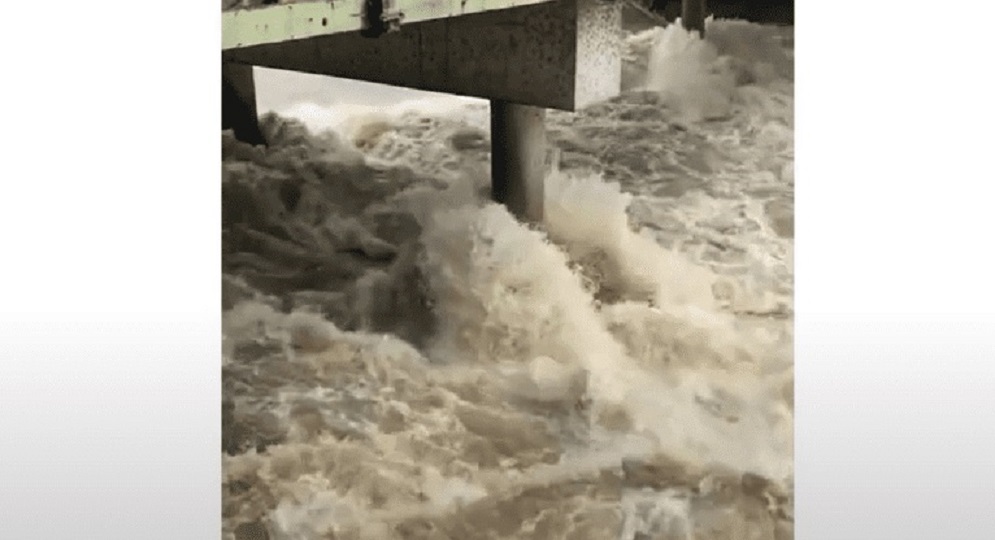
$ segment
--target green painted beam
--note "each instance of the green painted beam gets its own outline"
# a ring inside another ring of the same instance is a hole
[[[222,13],[222,25],[223,31],[222,50],[226,50],[291,41],[338,33],[358,31],[363,28],[362,15],[364,0],[333,0],[274,5],[250,9],[229,10]],[[397,9],[403,14],[402,25],[412,23],[550,2],[555,0],[396,0]]]

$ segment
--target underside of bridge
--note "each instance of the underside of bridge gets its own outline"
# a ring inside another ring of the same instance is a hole
[[[543,121],[546,108],[576,110],[619,94],[621,81],[621,2],[606,0],[340,0],[336,2],[311,2],[275,5],[224,13],[223,70],[223,129],[232,129],[238,139],[253,144],[266,144],[258,126],[252,65],[368,81],[431,91],[491,99],[493,197],[521,219],[532,222],[542,221],[543,189],[547,163]]]

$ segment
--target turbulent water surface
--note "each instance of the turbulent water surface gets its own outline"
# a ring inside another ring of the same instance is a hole
[[[793,537],[793,424],[792,289],[793,213],[793,29],[722,20],[709,23],[705,42],[673,25],[627,36],[624,95],[577,113],[549,112],[547,125],[556,165],[546,180],[546,220],[540,226],[526,227],[488,199],[489,147],[487,102],[451,97],[422,97],[388,107],[357,101],[296,103],[262,119],[271,148],[252,148],[223,133],[223,351],[223,532],[226,539],[780,539]],[[260,73],[260,102],[266,101],[267,73]]]

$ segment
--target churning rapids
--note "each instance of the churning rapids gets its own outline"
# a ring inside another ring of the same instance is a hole
[[[793,28],[710,20],[704,42],[674,25],[627,35],[623,96],[576,113],[548,112],[547,127],[555,166],[546,181],[546,223],[530,229],[489,200],[488,103],[453,97],[406,102],[385,109],[358,105],[300,106],[262,118],[270,149],[248,147],[223,133],[223,532],[226,539],[536,539],[781,539],[793,537]]]

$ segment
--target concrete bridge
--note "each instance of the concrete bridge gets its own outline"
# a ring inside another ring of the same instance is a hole
[[[546,108],[572,111],[619,94],[621,81],[621,3],[613,0],[302,0],[294,3],[281,2],[223,12],[222,64],[223,68],[222,129],[232,129],[238,139],[254,144],[266,144],[258,126],[252,65],[362,80],[418,89],[484,98],[491,100],[492,196],[522,220],[537,222],[542,219],[544,177],[547,171],[544,120]],[[689,28],[703,29],[704,0],[684,0]]]

